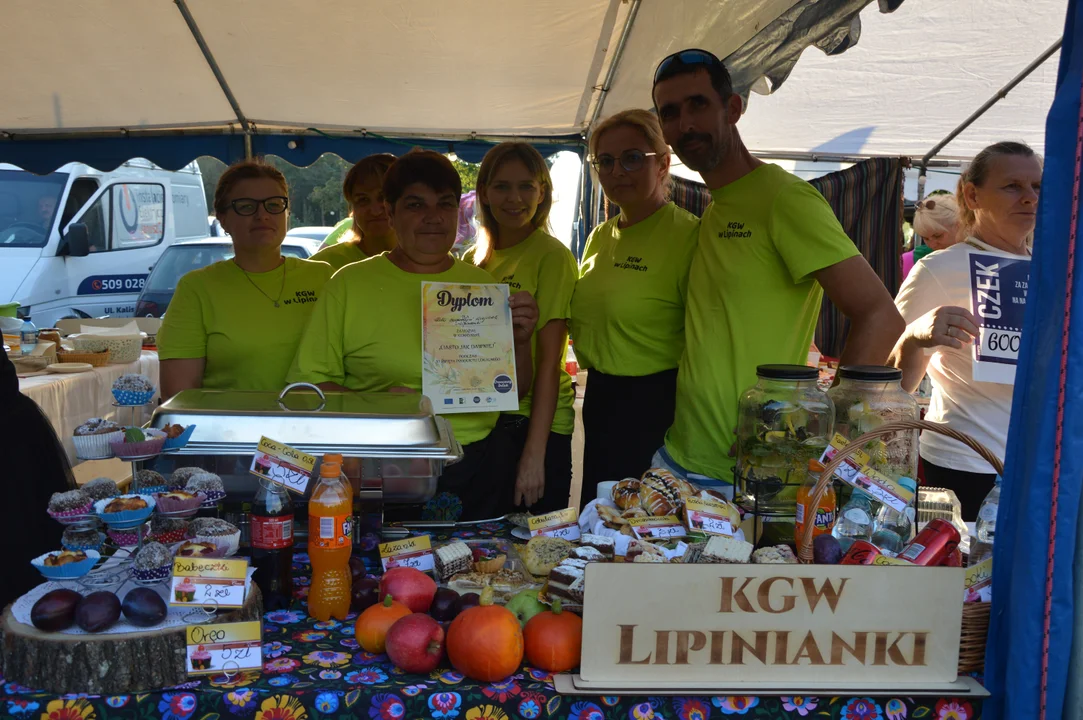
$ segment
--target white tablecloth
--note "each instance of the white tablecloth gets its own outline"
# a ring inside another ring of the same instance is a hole
[[[83,373],[73,374],[52,374],[18,379],[21,392],[35,401],[49,418],[62,441],[73,464],[78,462],[71,438],[75,428],[91,417],[105,417],[127,426],[133,423],[133,410],[113,407],[112,384],[121,374],[136,373],[144,375],[157,387],[159,383],[159,363],[157,352],[144,350],[139,360],[129,364],[112,364]],[[141,424],[147,420],[154,404],[144,409],[136,410],[134,424]]]

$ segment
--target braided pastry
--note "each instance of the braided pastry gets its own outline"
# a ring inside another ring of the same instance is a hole
[[[640,488],[641,484],[639,480],[629,478],[620,481],[613,487],[612,494],[612,501],[623,511],[641,504]]]
[[[641,506],[655,516],[668,515],[679,511],[683,506],[682,490],[688,491],[687,483],[683,483],[667,471],[660,469],[651,469],[645,473],[641,482]]]

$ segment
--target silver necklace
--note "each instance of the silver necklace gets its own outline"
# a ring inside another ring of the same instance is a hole
[[[272,302],[275,308],[280,308],[280,301],[284,292],[284,288],[286,272],[286,263],[283,261],[283,268],[282,281],[277,298],[272,298],[255,283],[249,275],[249,273],[238,265],[236,266],[243,271],[242,272],[255,289]]]

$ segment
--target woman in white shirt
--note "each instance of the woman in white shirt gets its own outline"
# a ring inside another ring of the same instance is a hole
[[[959,178],[957,198],[964,241],[926,256],[910,273],[896,297],[896,306],[908,325],[892,354],[892,363],[903,371],[903,387],[912,393],[927,372],[934,388],[927,420],[941,423],[975,438],[1002,459],[1005,453],[1013,390],[1011,385],[975,381],[972,376],[972,343],[979,334],[978,324],[970,309],[969,253],[976,251],[1029,259],[1042,173],[1042,160],[1024,143],[1000,142],[983,149]],[[922,433],[920,445],[926,484],[954,490],[962,502],[964,520],[975,520],[982,501],[996,479],[992,467],[960,443],[937,433]]]

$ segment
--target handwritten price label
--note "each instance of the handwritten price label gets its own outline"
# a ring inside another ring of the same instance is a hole
[[[665,539],[682,538],[687,536],[687,532],[684,526],[676,516],[671,516],[643,518],[634,518],[629,520],[629,524],[638,539]]]
[[[859,451],[845,459],[835,471],[835,476],[852,486],[865,492],[879,502],[885,504],[899,512],[904,512],[914,499],[914,493],[869,466],[870,458],[864,451]],[[848,440],[837,433],[833,438],[831,444],[823,454],[821,462],[826,463],[835,457],[838,452],[849,444]]]
[[[175,558],[173,576],[170,588],[169,599],[170,605],[227,608],[238,608],[244,605],[246,594],[246,582],[248,571],[248,559],[215,559]]]
[[[735,530],[730,514],[733,509],[723,502],[698,498],[690,498],[686,503],[685,509],[686,521],[689,531],[709,535],[733,536]]]
[[[284,444],[262,436],[250,468],[250,473],[266,480],[276,483],[297,494],[304,495],[316,462],[316,458]]]
[[[570,507],[561,510],[529,518],[528,523],[531,536],[545,535],[572,541],[578,541],[581,536],[578,520],[578,512],[576,508]]]
[[[382,544],[379,547],[383,567],[385,571],[395,567],[410,567],[425,572],[433,572],[435,566],[433,553],[431,547],[431,539],[427,536],[417,536]]]
[[[262,670],[262,646],[260,621],[188,626],[186,630],[186,666],[190,676],[225,673],[232,674],[247,670]]]

